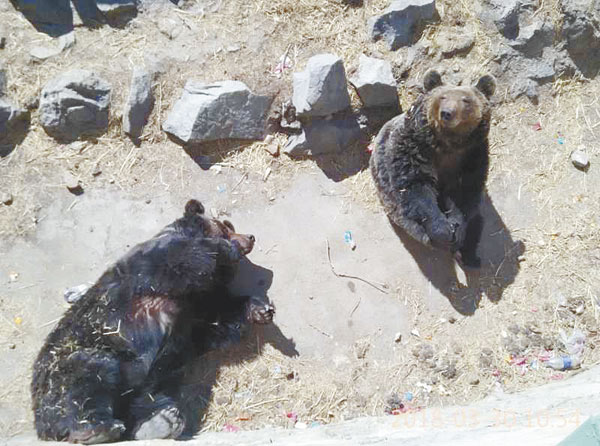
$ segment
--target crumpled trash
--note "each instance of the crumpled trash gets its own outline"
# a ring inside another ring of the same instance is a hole
[[[574,329],[571,335],[568,337],[563,329],[559,329],[559,337],[564,346],[566,351],[572,356],[579,355],[583,352],[585,344],[586,336],[582,331],[578,329]]]
[[[86,284],[81,284],[81,285],[70,287],[65,290],[63,296],[67,303],[72,304],[82,298],[90,288],[90,285]]]

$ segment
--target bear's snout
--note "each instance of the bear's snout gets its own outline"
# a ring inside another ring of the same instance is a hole
[[[453,119],[454,115],[454,110],[445,108],[447,109],[442,109],[440,112],[440,116],[443,121],[450,121]]]
[[[254,246],[256,240],[254,235],[248,234],[237,234],[235,233],[230,235],[230,240],[238,244],[240,248],[244,255],[249,254],[252,250]]]

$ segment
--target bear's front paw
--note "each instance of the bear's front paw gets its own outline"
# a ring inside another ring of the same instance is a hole
[[[448,222],[446,219],[444,219],[433,223],[428,233],[428,235],[431,241],[431,245],[437,248],[448,250],[450,250],[453,248],[455,241],[455,235],[456,227]]]
[[[251,323],[263,325],[268,324],[272,322],[275,311],[274,306],[268,303],[264,303],[260,298],[256,297],[251,297],[247,305],[247,320]]]
[[[123,433],[125,432],[125,425],[119,420],[114,420],[112,421],[93,425],[86,422],[79,424],[78,429],[69,433],[68,440],[70,443],[91,444],[105,443],[118,441]]]

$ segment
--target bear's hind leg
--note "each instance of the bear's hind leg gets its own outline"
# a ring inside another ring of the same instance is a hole
[[[50,387],[37,406],[35,422],[39,437],[46,440],[67,440],[74,443],[93,444],[115,441],[119,440],[125,429],[124,424],[113,416],[114,405],[119,395],[118,385],[120,380],[119,363],[112,355],[90,349],[76,351],[66,358],[48,375],[47,382]]]

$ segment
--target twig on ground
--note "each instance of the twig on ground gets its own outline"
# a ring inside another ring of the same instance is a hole
[[[384,289],[388,287],[386,284],[380,284],[376,285],[374,282],[367,280],[357,276],[340,273],[336,272],[331,259],[330,246],[327,238],[326,240],[327,254],[330,266],[333,273],[336,277],[353,279],[361,281],[367,284],[381,292],[387,294],[390,292]]]
[[[360,304],[361,302],[362,297],[360,295],[358,301],[352,310],[349,316],[349,318],[352,318],[353,315],[356,310]]]
[[[308,325],[312,328],[324,335],[332,339],[333,339],[333,336],[330,334],[313,325],[309,323]]]

